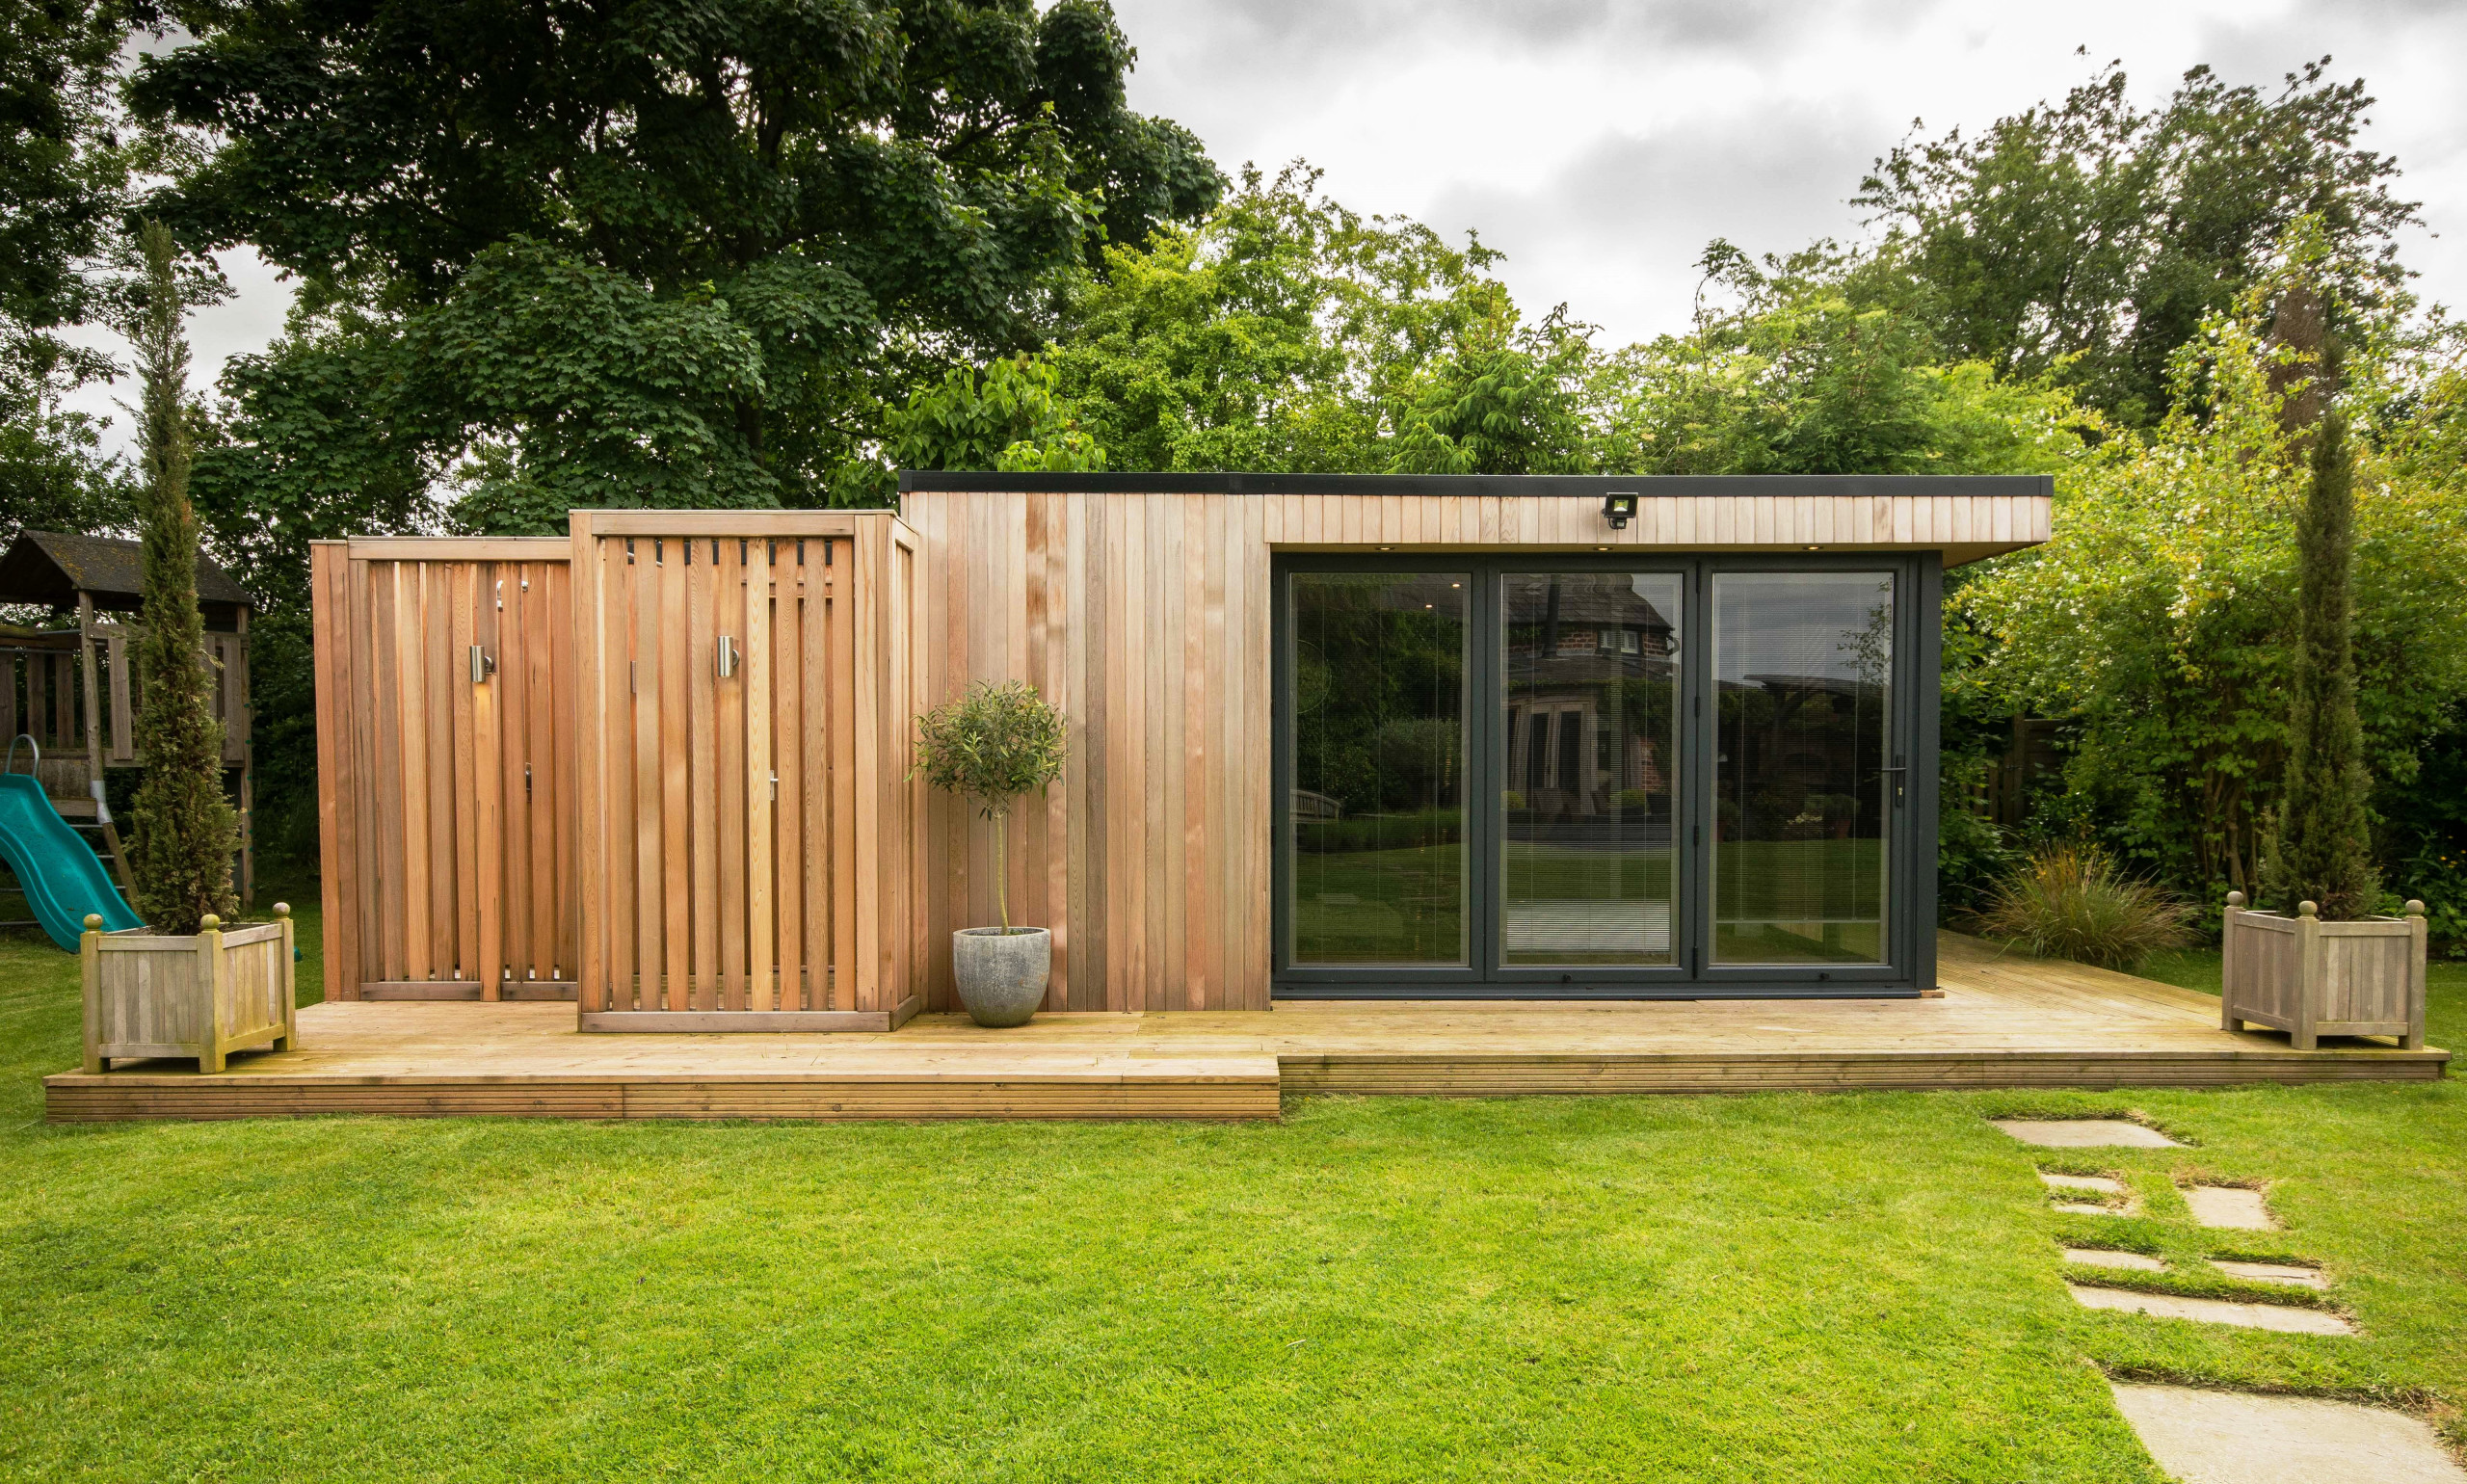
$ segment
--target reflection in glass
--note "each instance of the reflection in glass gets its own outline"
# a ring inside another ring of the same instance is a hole
[[[1713,962],[1724,964],[1878,964],[1886,958],[1887,864],[1892,804],[1900,779],[1890,722],[1895,582],[1889,572],[1717,573],[1713,583],[1713,662],[1717,713],[1712,861]]]
[[[1635,966],[1672,963],[1673,850],[1680,583],[1676,575],[1597,571],[1506,574],[1500,578],[1501,675],[1506,782],[1501,791],[1500,964],[1508,966]]]
[[[1294,573],[1290,580],[1294,774],[1291,803],[1293,962],[1299,965],[1462,966],[1468,962],[1464,822],[1469,627],[1472,577],[1467,573]]]

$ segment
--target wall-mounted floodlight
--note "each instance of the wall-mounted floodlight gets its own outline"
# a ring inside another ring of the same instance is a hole
[[[716,639],[716,673],[721,678],[730,677],[737,672],[738,652],[734,640],[729,636],[722,635]]]
[[[1612,530],[1624,529],[1637,512],[1637,494],[1631,491],[1606,493],[1602,514]]]
[[[468,658],[470,682],[476,685],[485,684],[497,668],[496,662],[481,645],[469,646]]]

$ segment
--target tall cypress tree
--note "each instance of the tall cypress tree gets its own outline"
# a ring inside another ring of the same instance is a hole
[[[223,793],[223,731],[212,711],[212,685],[197,590],[198,526],[188,492],[192,449],[184,404],[189,355],[172,235],[160,223],[146,222],[139,234],[147,271],[145,302],[132,340],[142,385],[140,520],[143,548],[143,631],[135,649],[144,690],[136,720],[136,743],[146,770],[135,798],[134,874],[138,910],[159,933],[194,934],[205,914],[230,918],[236,912],[231,864],[240,841],[236,813]]]
[[[2369,789],[2357,706],[2350,586],[2353,559],[2353,456],[2343,412],[2325,408],[2311,438],[2309,490],[2295,531],[2299,584],[2297,642],[2291,682],[2291,736],[2283,790],[2263,868],[2263,895],[2292,916],[2302,900],[2316,901],[2324,919],[2352,919],[2368,915],[2378,902],[2378,878],[2370,857],[2366,802]],[[2336,348],[2325,347],[2320,389],[2323,402],[2334,385]]]

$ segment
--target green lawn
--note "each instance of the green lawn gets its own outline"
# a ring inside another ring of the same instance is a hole
[[[2450,1419],[2467,1390],[2467,1105],[2460,1085],[2180,1093],[1296,1101],[1282,1126],[650,1126],[359,1121],[73,1128],[43,1127],[37,1076],[76,1059],[75,964],[44,943],[0,941],[0,1477],[38,1479],[1249,1479],[2157,1480],[2109,1399],[2097,1369],[2402,1399]],[[2092,1233],[2171,1254],[2291,1252],[2328,1263],[2367,1339],[2243,1334],[2075,1309],[2060,1287],[2056,1239]],[[2129,1107],[2196,1142],[2190,1150],[2091,1152],[2057,1168],[2122,1171],[2142,1184],[2153,1215],[2120,1224],[2051,1213],[2025,1150],[1982,1123],[1994,1111],[2105,1113]],[[2169,1171],[2270,1179],[2289,1231],[2204,1247],[2165,1182]],[[2467,973],[2437,976],[2436,1041],[2467,1042]]]

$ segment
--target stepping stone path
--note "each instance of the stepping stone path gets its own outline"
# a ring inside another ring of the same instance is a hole
[[[2043,1183],[2056,1193],[2077,1192],[2115,1198],[2115,1205],[2096,1204],[2085,1201],[2058,1201],[2054,1208],[2067,1213],[2094,1215],[2118,1215],[2130,1213],[2134,1204],[2130,1187],[2111,1178],[2072,1176],[2041,1171],[2039,1177]]]
[[[2155,1461],[2183,1484],[2467,1484],[2467,1476],[2427,1423],[2399,1413],[2344,1402],[2110,1382],[2117,1404]],[[2295,1334],[2354,1336],[2354,1326],[2339,1314],[2299,1307],[2133,1291],[2066,1280],[2067,1291],[2082,1307]],[[1992,1120],[2001,1130],[2025,1143],[2046,1148],[2181,1148],[2177,1140],[2125,1120]],[[2196,1224],[2217,1230],[2271,1230],[2277,1227],[2261,1190],[2195,1182],[2179,1188]],[[2122,1199],[2117,1206],[2057,1200],[2055,1209],[2082,1214],[2127,1214],[2132,1188],[2116,1179],[2039,1173],[2050,1192]],[[2230,1277],[2324,1291],[2329,1285],[2319,1269],[2295,1263],[2207,1259],[2213,1268]],[[2065,1246],[2061,1254],[2068,1263],[2124,1271],[2165,1272],[2166,1262],[2138,1253]]]
[[[2211,1265],[2229,1275],[2252,1281],[2308,1287],[2318,1290],[2327,1289],[2328,1284],[2318,1269],[2291,1264],[2212,1259]]]
[[[2327,1312],[2274,1304],[2251,1303],[2112,1289],[2068,1283],[2070,1294],[2083,1307],[2193,1320],[2286,1333],[2347,1336],[2356,1333],[2350,1322]]]
[[[2136,1253],[2100,1249],[2064,1248],[2063,1255],[2068,1261],[2106,1268],[2157,1272],[2165,1270],[2166,1264],[2160,1259]]]
[[[2277,1225],[2268,1210],[2262,1192],[2247,1188],[2216,1185],[2195,1184],[2183,1187],[2182,1192],[2196,1223],[2204,1227],[2240,1230],[2273,1230]]]
[[[2147,1126],[2125,1120],[2087,1119],[2076,1120],[2038,1120],[2007,1119],[1992,1121],[1995,1126],[2022,1142],[2041,1147],[2061,1148],[2110,1147],[2168,1148],[2181,1147],[2177,1142]]]
[[[2429,1424],[2403,1414],[2344,1402],[2309,1398],[2249,1395],[2187,1388],[2111,1383],[2117,1404],[2158,1464],[2185,1484],[2323,1484],[2327,1481],[2351,1481],[2355,1484],[2467,1484],[2467,1473],[2449,1456]]]

